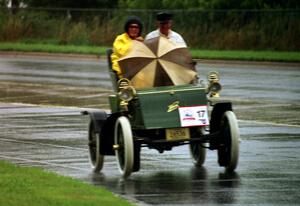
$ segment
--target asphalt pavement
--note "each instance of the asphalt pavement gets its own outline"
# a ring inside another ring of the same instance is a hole
[[[214,69],[221,73],[221,82],[223,86],[222,97],[234,101],[234,110],[238,117],[241,136],[240,159],[236,172],[230,173],[218,166],[216,151],[209,151],[203,168],[194,167],[187,146],[176,147],[171,151],[160,154],[156,151],[143,148],[141,154],[141,170],[125,180],[120,176],[114,156],[105,157],[104,170],[98,175],[91,171],[88,159],[87,138],[87,128],[88,118],[79,114],[81,110],[100,108],[108,109],[106,97],[112,93],[105,61],[101,60],[42,58],[0,56],[0,158],[25,166],[37,166],[64,175],[73,177],[92,184],[106,187],[115,193],[123,196],[140,205],[251,205],[300,205],[300,171],[300,149],[299,99],[300,89],[299,84],[300,70],[297,65],[276,64],[266,65],[220,62],[222,63],[198,63],[199,76],[204,79],[207,72]]]

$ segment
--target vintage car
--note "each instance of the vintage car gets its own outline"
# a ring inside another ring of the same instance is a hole
[[[196,167],[203,166],[206,156],[206,149],[216,150],[218,154],[218,164],[230,171],[235,170],[238,164],[239,150],[239,131],[236,117],[232,109],[232,103],[227,101],[222,101],[219,97],[219,92],[221,88],[219,81],[219,74],[216,72],[209,72],[207,84],[196,79],[188,84],[162,86],[156,86],[148,88],[136,88],[129,79],[125,78],[117,79],[115,73],[112,72],[110,58],[111,50],[108,50],[108,59],[109,69],[114,87],[115,94],[109,96],[110,112],[103,110],[83,113],[90,115],[90,120],[88,132],[88,142],[91,166],[94,172],[98,172],[102,170],[105,155],[115,155],[116,157],[119,169],[123,177],[128,177],[132,172],[136,172],[140,170],[140,157],[141,147],[146,147],[157,150],[161,153],[165,151],[170,150],[174,147],[189,144],[190,153]]]

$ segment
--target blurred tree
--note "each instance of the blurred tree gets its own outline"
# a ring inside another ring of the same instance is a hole
[[[159,9],[164,8],[163,3],[163,1],[159,0],[119,0],[119,6],[120,8],[131,9]]]
[[[30,7],[45,7],[64,8],[117,8],[118,6],[118,0],[75,0],[77,1],[69,0],[61,0],[57,1],[47,0],[21,0],[25,3]]]
[[[8,2],[8,0],[0,0],[0,6],[2,7],[7,6]]]
[[[300,8],[300,5],[299,0],[199,0],[199,7],[205,9],[293,9]]]
[[[16,8],[20,6],[20,0],[0,0],[0,6],[8,6],[9,4],[10,2],[11,4],[11,6]]]
[[[140,9],[190,9],[194,8],[209,9],[289,9],[300,8],[299,0],[119,0],[119,8]]]
[[[185,9],[198,8],[200,7],[199,0],[162,0],[164,7],[170,9]]]
[[[20,1],[18,0],[11,0],[11,6],[15,8],[18,8],[20,4]]]
[[[75,0],[77,1],[69,0],[61,0],[57,1],[47,0],[11,0],[12,5],[18,6],[21,1],[31,7],[51,7],[74,8],[113,8],[136,9],[190,9],[194,8],[207,9],[290,9],[295,9],[300,8],[299,0]],[[7,5],[8,0],[0,0],[0,5],[4,6]]]

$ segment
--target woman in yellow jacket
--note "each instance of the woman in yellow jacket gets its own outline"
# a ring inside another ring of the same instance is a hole
[[[122,34],[117,36],[113,44],[113,54],[111,55],[112,65],[113,70],[116,71],[117,74],[119,78],[122,77],[122,73],[118,63],[118,60],[122,57],[126,55],[128,51],[132,44],[133,39],[134,40],[143,41],[143,39],[141,36],[142,31],[143,27],[141,20],[137,17],[136,16],[132,16],[127,19],[124,26],[125,31],[126,32]]]

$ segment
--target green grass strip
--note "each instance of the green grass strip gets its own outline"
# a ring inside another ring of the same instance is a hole
[[[36,44],[16,43],[9,43],[3,42],[1,43],[0,44],[0,50],[3,51],[12,51],[33,52],[38,52],[59,53],[66,53],[85,54],[104,55],[107,47],[91,46],[85,46],[65,45],[45,44]]]
[[[290,62],[300,62],[300,52],[295,52],[273,51],[238,51],[232,50],[228,51],[218,50],[203,50],[191,49],[191,53],[193,58],[206,59],[234,60],[260,61],[267,61]],[[18,43],[0,42],[0,51],[10,51],[33,52],[40,52],[57,53],[82,54],[101,55],[105,55],[106,49],[109,47],[91,46],[84,46],[66,45],[46,44],[32,43],[34,44],[22,43]]]
[[[51,172],[47,172],[37,168],[28,168],[17,166],[0,160],[0,205],[11,206],[39,206],[43,205],[52,206],[95,206],[103,205],[108,206],[127,206],[134,205],[127,201],[116,196],[103,188],[90,185],[82,182],[78,180],[67,177],[60,176]]]
[[[210,59],[214,59],[233,60],[237,60],[258,61],[270,61],[289,62],[300,62],[300,52],[295,52],[273,51],[231,51],[209,50],[196,50],[192,49],[191,51],[193,58]]]

